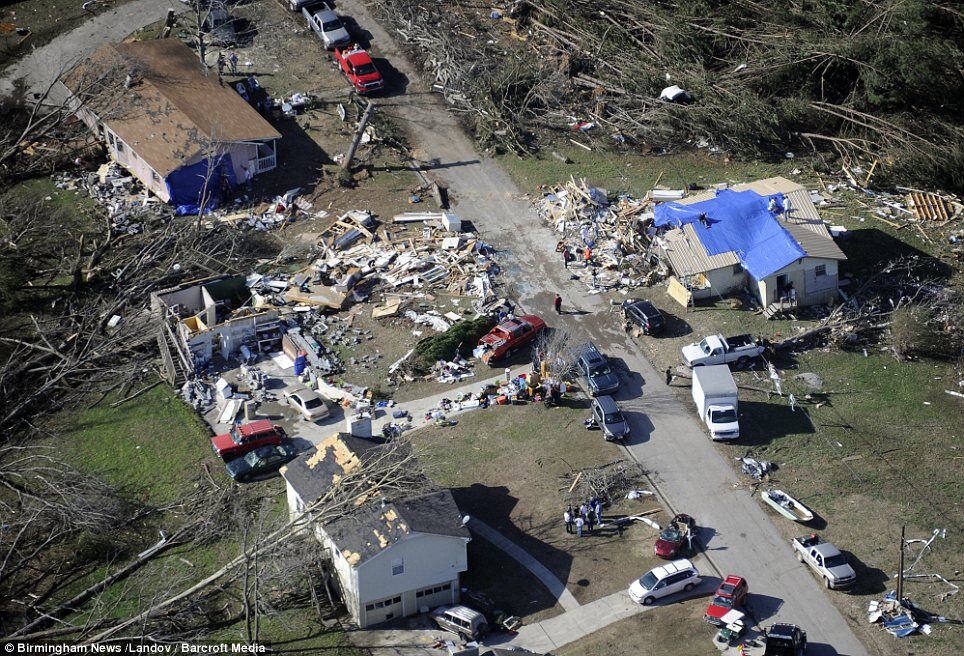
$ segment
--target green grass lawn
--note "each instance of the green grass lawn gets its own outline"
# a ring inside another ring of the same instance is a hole
[[[223,465],[210,448],[210,432],[193,411],[177,397],[169,386],[162,384],[117,408],[111,408],[109,398],[96,407],[76,412],[56,420],[62,433],[63,456],[80,469],[94,473],[130,496],[150,505],[159,505],[176,500],[192,492],[194,481],[203,475],[201,468],[207,465],[216,481],[224,483],[228,481]]]
[[[534,192],[541,185],[551,185],[568,180],[570,176],[587,179],[591,184],[607,189],[611,193],[630,193],[640,196],[651,190],[658,180],[661,187],[682,188],[690,184],[705,186],[721,182],[740,182],[779,175],[788,175],[795,166],[793,161],[773,163],[741,162],[700,151],[663,156],[608,153],[600,150],[589,152],[575,146],[556,148],[556,152],[569,158],[571,163],[567,164],[555,158],[547,151],[532,157],[521,158],[515,155],[503,155],[498,158],[499,163],[506,169],[523,191]]]

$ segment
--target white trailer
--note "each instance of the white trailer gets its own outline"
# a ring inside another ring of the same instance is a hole
[[[738,403],[737,386],[727,365],[712,365],[693,368],[692,395],[701,419],[706,424],[713,440],[736,440],[740,435],[738,419]]]

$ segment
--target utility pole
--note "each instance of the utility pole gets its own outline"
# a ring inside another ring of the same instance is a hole
[[[898,604],[900,604],[903,598],[903,582],[904,560],[905,534],[905,526],[901,526],[900,547],[898,563],[898,575],[896,597]]]
[[[350,179],[351,164],[366,128],[368,122],[375,109],[375,104],[368,100],[367,106],[360,120],[350,147],[346,155],[342,164],[342,172],[341,177],[346,180]]]

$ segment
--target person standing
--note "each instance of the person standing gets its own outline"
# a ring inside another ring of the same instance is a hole
[[[584,254],[585,266],[588,267],[591,265],[592,259],[592,251],[591,247],[587,245],[584,250]]]
[[[672,381],[674,376],[673,377],[672,368],[668,366],[665,372],[665,382],[668,387],[670,385]]]
[[[586,523],[588,529],[588,533],[592,534],[594,524],[596,519],[594,511],[590,509],[587,514]]]
[[[237,65],[239,60],[238,56],[236,52],[232,52],[228,59],[230,67],[230,71],[232,75],[237,74]]]
[[[577,532],[578,537],[583,537],[583,527],[585,522],[581,516],[577,516],[575,520],[575,524]]]
[[[504,371],[505,381],[506,384],[509,384],[511,381],[511,369],[507,366]]]
[[[562,255],[564,263],[564,267],[568,270],[570,261],[571,261],[572,255],[568,248],[563,248]]]
[[[587,514],[587,507],[585,503],[584,503],[579,506],[579,515],[583,518],[585,518]]]
[[[223,76],[224,71],[226,64],[226,60],[223,52],[219,52],[217,59],[217,67],[219,78]]]
[[[560,295],[556,292],[553,303],[556,313],[562,315],[562,299]]]
[[[572,534],[573,530],[573,521],[572,510],[570,506],[564,513],[564,520],[567,534]]]

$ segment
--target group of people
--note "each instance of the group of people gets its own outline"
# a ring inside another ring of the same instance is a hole
[[[217,62],[217,68],[219,76],[223,76],[226,67],[229,67],[232,75],[237,74],[237,66],[239,59],[237,53],[231,52],[227,58],[222,50],[218,55]]]
[[[564,512],[564,520],[567,533],[571,534],[575,533],[581,538],[584,534],[584,529],[587,534],[592,534],[594,527],[600,527],[603,525],[602,520],[602,501],[597,497],[593,497],[586,502],[580,504],[578,508],[574,510],[570,504]]]

